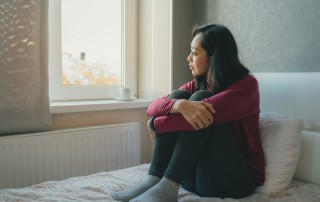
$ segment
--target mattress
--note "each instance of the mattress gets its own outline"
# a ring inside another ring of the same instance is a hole
[[[71,201],[114,201],[111,197],[111,193],[139,184],[146,178],[149,164],[142,164],[142,165],[110,172],[102,172],[86,176],[75,177],[60,181],[48,181],[28,187],[16,189],[4,189],[0,190],[0,201],[50,201],[54,202]],[[275,201],[279,202],[283,201],[300,202],[316,202],[320,201],[320,186],[297,181],[293,181],[288,189],[281,192],[267,195],[255,193],[248,197],[236,200],[229,198],[222,199],[218,198],[212,198],[200,197],[181,188],[179,190],[179,202],[190,202],[194,201],[205,202],[234,202],[239,201],[243,202],[262,201]]]

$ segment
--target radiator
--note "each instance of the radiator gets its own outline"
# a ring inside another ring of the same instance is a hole
[[[109,171],[134,166],[140,164],[140,132],[139,123],[129,123],[127,124],[110,125],[73,129],[59,130],[47,132],[0,137],[0,188],[16,188],[28,186],[45,181],[60,180],[72,177],[87,175],[103,171]]]

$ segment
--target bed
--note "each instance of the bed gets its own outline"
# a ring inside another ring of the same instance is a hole
[[[76,177],[60,181],[50,181],[34,185],[29,187],[17,189],[4,189],[0,191],[0,201],[50,201],[54,202],[71,201],[113,201],[110,195],[112,193],[126,188],[138,184],[146,178],[149,164],[142,164],[142,165],[110,172],[102,172],[95,174],[86,176]],[[179,202],[189,202],[193,201],[206,202],[213,202],[218,201],[229,202],[242,201],[246,202],[257,201],[278,201],[315,202],[320,200],[320,187],[316,185],[299,181],[292,181],[289,187],[285,190],[277,193],[269,194],[256,193],[249,197],[237,200],[228,198],[224,199],[216,198],[210,198],[200,197],[181,188],[179,191]]]

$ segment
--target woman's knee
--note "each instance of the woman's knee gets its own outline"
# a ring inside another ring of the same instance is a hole
[[[213,94],[213,93],[210,92],[206,90],[200,90],[198,91],[197,91],[194,93],[192,95],[189,99],[189,100],[194,101],[200,101],[206,98],[208,98],[214,95]]]
[[[191,93],[189,91],[185,90],[175,90],[167,97],[170,99],[189,99],[191,95]]]

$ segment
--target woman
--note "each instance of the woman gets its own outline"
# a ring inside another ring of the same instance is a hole
[[[147,110],[147,116],[152,117],[148,122],[148,128],[155,140],[154,152],[147,179],[140,185],[130,189],[115,193],[112,198],[122,201],[164,201],[169,202],[178,200],[178,191],[180,184],[187,190],[206,197],[239,198],[250,195],[256,188],[264,182],[264,156],[259,135],[259,93],[258,84],[247,68],[240,63],[236,43],[232,34],[225,26],[212,24],[195,28],[192,35],[191,52],[187,58],[194,80],[184,85],[169,95],[154,101]]]

